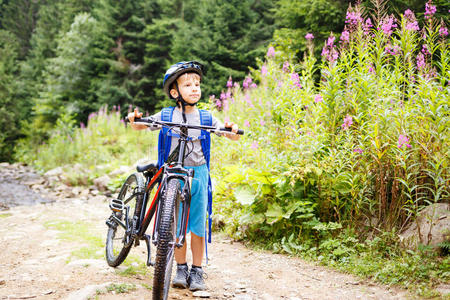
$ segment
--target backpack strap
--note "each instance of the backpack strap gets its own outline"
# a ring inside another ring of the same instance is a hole
[[[160,131],[158,142],[158,167],[161,167],[168,158],[171,146],[171,136],[167,133],[169,133],[169,128],[165,127],[163,127]],[[175,108],[176,107],[166,107],[168,108],[163,108],[161,112],[161,120],[167,122],[172,122],[173,112]]]
[[[211,140],[210,133],[206,131],[202,130],[201,133],[201,141],[202,149],[207,165],[209,172],[210,168],[210,156]],[[207,225],[208,233],[208,243],[211,243],[212,225],[212,184],[210,175],[209,174],[208,183],[208,202],[207,206],[208,218],[208,227]],[[201,125],[208,126],[212,126],[212,115],[209,111],[205,110],[199,110],[200,114],[200,121]]]

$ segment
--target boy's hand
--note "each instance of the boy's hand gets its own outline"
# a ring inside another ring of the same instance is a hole
[[[136,107],[134,110],[134,112],[130,112],[127,116],[128,119],[130,123],[130,125],[133,129],[138,130],[146,129],[147,128],[145,125],[141,124],[134,124],[135,117],[136,118],[141,118],[143,115],[143,113],[139,112],[138,108]]]
[[[233,122],[225,122],[224,126],[227,128],[231,128],[231,131],[235,134],[224,134],[226,137],[232,140],[238,140],[240,139],[240,135],[237,134],[239,127],[238,129],[238,125]]]
[[[141,118],[143,114],[144,113],[140,113],[137,107],[134,110],[134,112],[130,112],[127,117],[130,122],[130,124],[133,124],[134,123],[134,119],[137,118]]]

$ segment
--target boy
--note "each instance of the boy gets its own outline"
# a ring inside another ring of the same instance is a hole
[[[175,257],[177,264],[177,273],[172,283],[174,287],[185,288],[189,287],[190,291],[202,290],[206,289],[203,278],[202,262],[205,243],[207,202],[211,200],[211,186],[209,174],[209,148],[209,143],[202,142],[196,138],[193,142],[193,149],[185,159],[185,167],[194,169],[195,173],[191,189],[192,197],[187,231],[191,233],[192,267],[190,271],[187,265],[186,254],[187,248],[185,243],[183,247],[175,249]],[[163,88],[168,97],[176,101],[176,107],[169,109],[172,122],[184,122],[191,124],[200,125],[201,114],[211,114],[207,112],[200,113],[196,106],[201,97],[201,90],[200,85],[203,74],[203,65],[194,61],[180,62],[171,66],[164,75]],[[238,130],[238,126],[232,122],[225,122],[224,126],[216,117],[210,116],[211,126],[218,128],[224,127],[231,128],[232,134],[221,134],[233,140],[238,140],[240,136],[236,134]],[[145,125],[134,123],[135,116],[139,118],[143,115],[136,109],[128,115],[132,128],[136,130],[147,129]],[[170,139],[170,154],[178,144],[178,137],[163,135],[163,139]],[[169,153],[158,153],[159,165],[168,157]],[[200,136],[200,130],[189,129],[189,136]],[[162,120],[162,111],[152,116],[158,120]],[[165,116],[168,109],[166,108]]]

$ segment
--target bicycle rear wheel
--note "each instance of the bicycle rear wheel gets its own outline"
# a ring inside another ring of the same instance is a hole
[[[162,208],[160,212],[160,218],[159,237],[155,262],[155,268],[153,288],[153,300],[161,299],[166,300],[167,298],[170,287],[174,253],[176,241],[177,220],[181,191],[180,181],[177,179],[173,179],[168,182],[167,189],[165,193],[165,199],[162,199]]]
[[[145,187],[144,180],[141,174],[135,173],[128,177],[122,186],[117,199],[124,201],[124,206],[129,206],[128,217],[128,227],[121,225],[115,218],[119,219],[123,224],[127,224],[126,219],[126,213],[125,209],[118,212],[113,212],[107,223],[108,225],[108,229],[106,241],[106,259],[109,266],[115,267],[121,264],[127,256],[132,246],[133,242],[130,235],[133,224],[133,217],[138,215],[142,205],[144,189]]]

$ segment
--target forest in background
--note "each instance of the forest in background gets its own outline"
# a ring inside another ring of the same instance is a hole
[[[257,66],[257,60],[262,58],[269,44],[276,45],[289,60],[301,59],[307,46],[302,37],[308,32],[312,32],[318,41],[324,41],[330,32],[341,32],[344,25],[341,21],[345,16],[348,5],[356,1],[293,1],[247,0],[243,1],[143,0],[124,1],[108,0],[0,0],[0,128],[0,161],[11,161],[24,158],[24,153],[35,150],[49,138],[53,130],[73,121],[77,124],[86,123],[89,115],[104,105],[120,107],[121,112],[126,112],[129,106],[138,106],[143,110],[151,113],[167,104],[161,89],[163,74],[169,65],[182,60],[198,60],[206,64],[207,72],[203,85],[203,94],[206,101],[211,94],[219,95],[222,83],[231,76],[236,80],[242,80],[250,70]],[[424,1],[410,0],[395,0],[386,5],[386,12],[401,12],[408,8],[419,12],[423,7]],[[446,1],[438,0],[436,16],[448,18],[449,5]],[[362,1],[368,12],[383,1]],[[320,56],[320,49],[316,48],[316,55]],[[423,14],[418,14],[418,19],[423,19]]]

